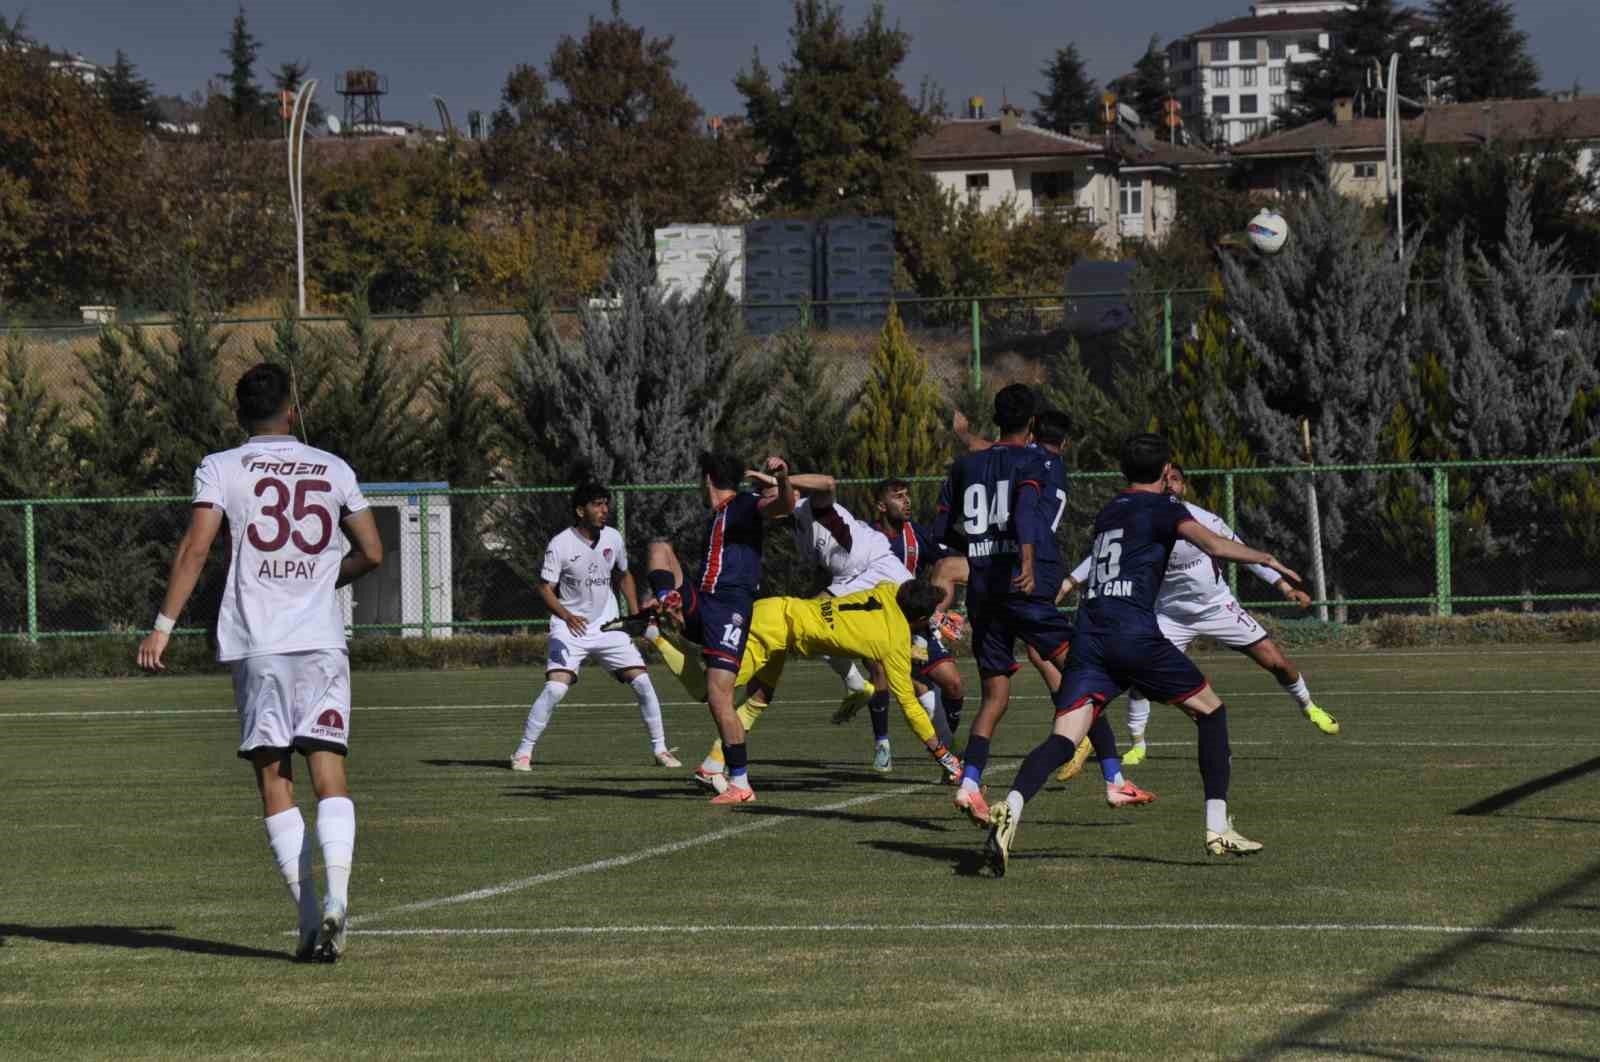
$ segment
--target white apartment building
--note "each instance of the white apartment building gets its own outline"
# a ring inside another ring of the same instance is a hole
[[[1168,65],[1175,97],[1180,101],[1185,128],[1197,142],[1232,145],[1258,135],[1275,123],[1275,115],[1287,106],[1293,66],[1313,59],[1330,44],[1328,25],[1331,15],[1354,6],[1346,0],[1264,0],[1251,6],[1250,16],[1231,19],[1175,39],[1168,47]]]

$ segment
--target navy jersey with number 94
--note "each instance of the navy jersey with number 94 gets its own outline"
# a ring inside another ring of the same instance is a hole
[[[1091,569],[1082,594],[1077,623],[1077,632],[1126,636],[1159,632],[1154,606],[1181,523],[1194,520],[1185,505],[1176,498],[1160,493],[1128,490],[1116,496],[1096,517],[1090,558]]]
[[[1007,594],[1018,569],[1019,545],[1031,542],[1035,547],[1034,596],[1053,597],[1060,580],[1060,561],[1054,533],[1065,499],[1059,457],[1034,446],[998,444],[981,451],[962,455],[954,461],[941,491],[934,531],[936,538],[965,553],[969,563],[969,595]]]

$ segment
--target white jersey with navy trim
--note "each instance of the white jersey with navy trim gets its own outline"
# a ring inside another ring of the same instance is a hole
[[[830,577],[829,593],[839,596],[873,588],[882,582],[903,583],[913,578],[905,564],[894,554],[888,538],[879,530],[855,517],[835,500],[833,509],[850,529],[851,545],[847,550],[829,530],[816,521],[811,506],[811,498],[805,497],[797,503],[794,513],[795,538],[802,557],[826,569]]]
[[[563,607],[586,620],[592,629],[617,617],[619,612],[612,581],[614,572],[627,572],[627,558],[621,534],[613,527],[602,528],[593,543],[572,527],[568,527],[553,537],[548,544],[541,569],[541,580],[558,588],[558,598]]]
[[[284,436],[253,437],[242,447],[207,455],[195,471],[193,505],[220,509],[226,517],[233,549],[218,622],[218,660],[233,661],[255,656],[346,648],[344,618],[335,593],[340,563],[347,548],[339,525],[345,517],[369,508],[350,466],[340,457]]]

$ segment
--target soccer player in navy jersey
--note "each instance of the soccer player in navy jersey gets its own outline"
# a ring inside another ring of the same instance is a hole
[[[953,803],[977,824],[989,826],[990,812],[980,786],[994,731],[1009,705],[1011,675],[1018,669],[1013,652],[1019,637],[1034,655],[1055,699],[1060,693],[1059,667],[1071,641],[1071,625],[1056,607],[1049,581],[1061,575],[1062,563],[1054,532],[1065,507],[1067,485],[1059,449],[1066,436],[1065,416],[1053,410],[1037,411],[1033,389],[1017,383],[996,394],[994,415],[1002,436],[996,443],[970,439],[971,451],[954,461],[941,493],[940,512],[933,532],[944,540],[964,542],[969,569],[968,602],[973,647],[982,685],[982,702],[964,752],[964,776]],[[1113,807],[1139,806],[1156,799],[1124,778],[1111,727],[1097,721],[1091,734],[1106,782],[1106,801]],[[1032,444],[1035,420],[1042,422],[1048,447]]]
[[[738,490],[744,475],[744,462],[732,455],[703,452],[698,459],[706,501],[711,512],[703,561],[694,580],[689,582],[669,542],[659,540],[650,544],[648,582],[661,608],[680,623],[684,637],[701,646],[707,686],[707,703],[722,739],[729,787],[712,798],[712,804],[736,804],[755,800],[748,778],[744,728],[736,713],[733,698],[759,582],[765,522],[786,516],[794,510],[795,496],[788,479],[788,465],[779,457],[769,457],[764,468],[775,478],[777,491],[767,500],[757,493]]]
[[[1057,768],[1068,760],[1106,704],[1134,684],[1153,697],[1179,706],[1196,722],[1199,766],[1205,795],[1205,848],[1215,856],[1250,855],[1264,846],[1235,832],[1227,812],[1230,760],[1226,707],[1195,664],[1160,633],[1154,607],[1171,552],[1179,539],[1190,542],[1215,559],[1265,565],[1295,583],[1300,577],[1272,556],[1218,535],[1202,525],[1179,500],[1164,493],[1171,466],[1170,446],[1162,435],[1142,434],[1130,437],[1121,448],[1120,465],[1129,486],[1100,511],[1093,526],[1092,569],[1084,591],[1050,736],[1028,754],[1004,803],[994,806],[985,851],[997,877],[1005,872],[1022,809]]]

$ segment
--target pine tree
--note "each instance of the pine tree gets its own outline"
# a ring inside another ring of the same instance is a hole
[[[892,305],[871,360],[870,374],[850,422],[852,436],[845,464],[851,475],[864,477],[905,476],[942,472],[951,455],[942,401],[936,384],[928,379],[927,362],[908,337],[896,306]]]
[[[1052,59],[1039,71],[1046,81],[1046,92],[1034,94],[1038,104],[1032,115],[1035,122],[1045,128],[1065,134],[1076,125],[1096,127],[1100,124],[1100,89],[1088,75],[1086,65],[1073,42],[1055,51]]]
[[[310,68],[308,63],[301,61],[286,61],[281,63],[273,75],[275,89],[279,94],[287,92],[292,99],[304,83]],[[307,123],[311,126],[321,126],[325,120],[325,112],[319,103],[312,101],[307,112]]]
[[[122,50],[118,49],[112,66],[98,86],[109,109],[120,118],[131,120],[147,127],[153,126],[158,118],[153,102],[153,91],[149,81],[138,76],[137,70]]]
[[[1172,94],[1165,53],[1160,47],[1160,38],[1152,34],[1145,51],[1135,63],[1131,84],[1125,86],[1126,102],[1136,110],[1145,126],[1157,131],[1158,135],[1170,140],[1171,134],[1165,125],[1166,101]]]
[[[5,341],[4,366],[0,368],[0,411],[4,414],[0,429],[0,498],[44,498],[60,492],[66,479],[67,459],[63,444],[64,415],[60,404],[51,397],[20,336],[13,334]],[[0,561],[0,624],[10,631],[25,627],[25,561],[21,549],[10,549]],[[53,513],[36,513],[36,555],[45,562],[58,537],[53,531],[60,521]],[[0,508],[0,533],[15,544],[23,541],[23,516],[21,508]],[[36,598],[42,613],[53,605],[56,586],[49,568],[42,562],[35,579]]]
[[[180,274],[174,302],[170,340],[154,335],[151,328],[128,329],[125,333],[133,359],[141,364],[143,385],[151,408],[151,419],[162,440],[155,463],[155,482],[159,490],[180,494],[189,490],[194,470],[206,454],[228,448],[238,442],[240,430],[219,380],[219,368],[229,333],[218,328],[215,315],[207,309],[190,275]]]
[[[407,367],[402,355],[395,348],[393,329],[380,327],[374,322],[364,292],[345,300],[342,329],[317,337],[326,377],[311,384],[313,405],[307,411],[306,433],[311,444],[338,454],[351,464],[363,481],[406,481],[416,479],[424,460],[422,412],[414,403],[422,382],[421,371]]]
[[[229,113],[236,126],[243,130],[254,130],[263,125],[268,112],[267,102],[261,88],[255,79],[255,65],[259,52],[259,42],[249,30],[245,6],[241,3],[232,22],[228,46],[222,50],[223,56],[229,60],[229,70],[219,76],[229,84],[227,98]]]
[[[1419,31],[1413,11],[1396,7],[1393,0],[1353,0],[1353,6],[1329,16],[1330,46],[1315,59],[1295,67],[1286,111],[1282,115],[1283,124],[1292,126],[1332,118],[1335,100],[1342,97],[1356,98],[1358,113],[1371,117],[1383,116],[1383,100],[1365,89],[1375,62],[1386,70],[1392,53],[1401,55],[1399,92],[1412,100],[1424,99],[1423,78],[1418,50],[1412,44]]]
[[[775,365],[779,379],[771,424],[771,444],[787,458],[796,471],[828,471],[841,467],[849,437],[850,411],[857,395],[839,393],[836,374],[828,372],[818,349],[816,332],[800,326],[779,336]]]
[[[1293,236],[1280,254],[1255,261],[1223,259],[1229,317],[1253,364],[1239,395],[1240,425],[1259,462],[1285,466],[1305,463],[1302,423],[1308,424],[1316,463],[1371,463],[1382,458],[1383,434],[1403,389],[1404,360],[1394,354],[1411,348],[1413,338],[1400,308],[1411,272],[1414,249],[1399,258],[1392,237],[1371,232],[1361,206],[1338,192],[1324,174],[1288,214]],[[1331,592],[1339,593],[1365,573],[1379,580],[1368,584],[1377,592],[1394,573],[1369,570],[1381,541],[1371,516],[1378,503],[1378,478],[1370,472],[1317,474],[1315,483],[1321,514],[1321,531]],[[1277,482],[1277,501],[1247,515],[1249,531],[1309,567],[1308,484]]]
[[[1431,49],[1426,65],[1439,93],[1454,102],[1533,97],[1539,94],[1540,71],[1529,51],[1526,33],[1516,28],[1515,13],[1509,0],[1431,0],[1429,7]]]

